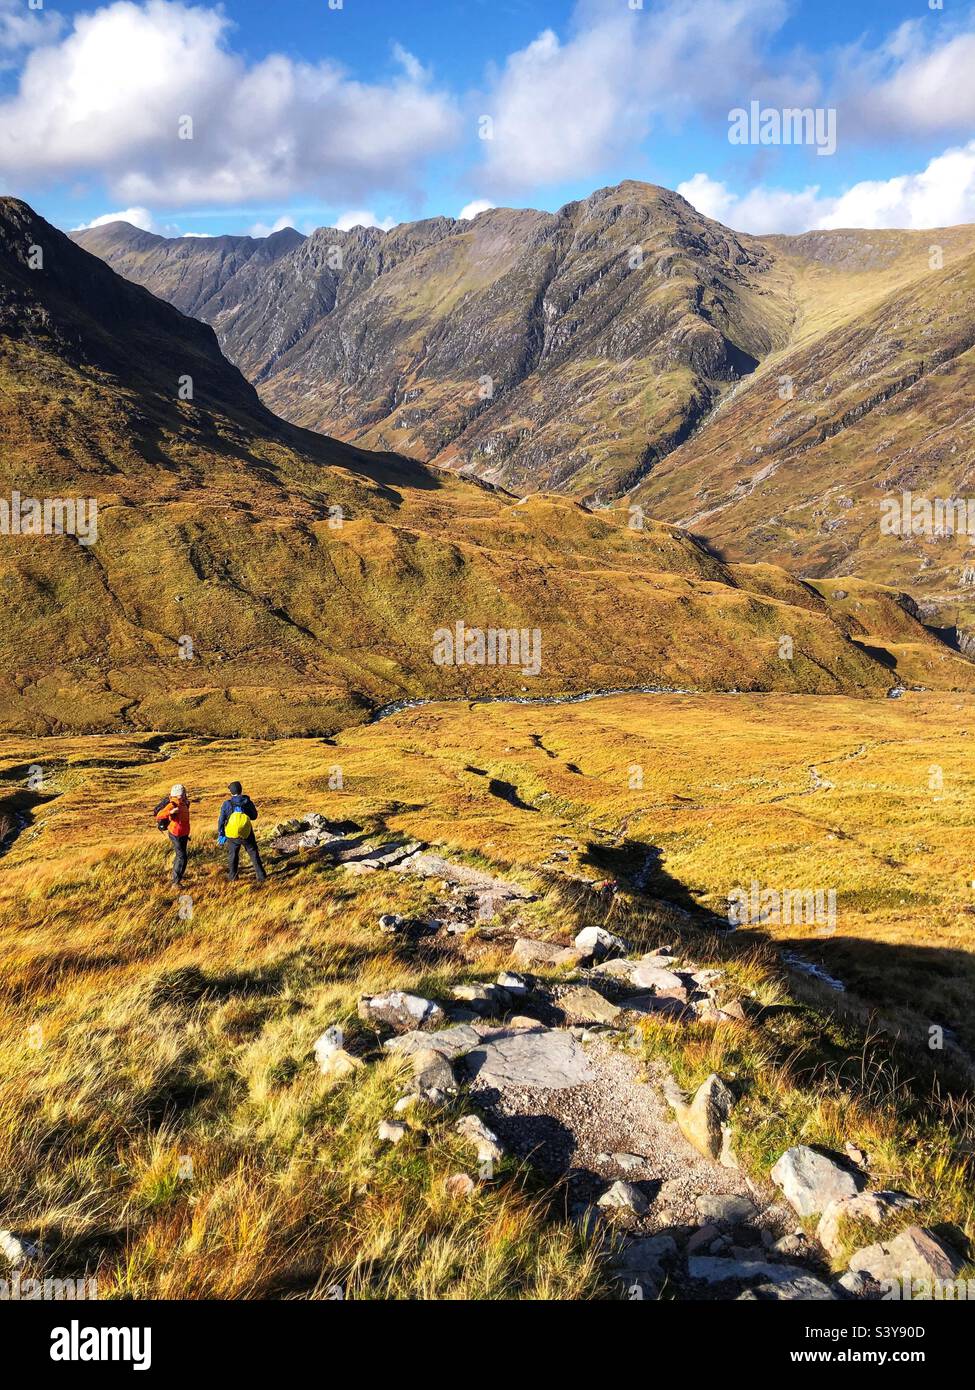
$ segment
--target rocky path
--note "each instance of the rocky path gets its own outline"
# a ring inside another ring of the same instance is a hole
[[[664,1067],[642,1061],[640,1020],[661,1013],[681,1027],[705,1019],[717,1025],[749,1025],[741,1001],[731,996],[720,969],[700,967],[675,947],[636,957],[624,942],[601,927],[586,927],[571,944],[518,937],[493,921],[497,908],[531,897],[522,887],[429,853],[413,841],[378,847],[350,842],[331,827],[304,823],[283,827],[285,853],[304,847],[331,854],[351,871],[414,873],[439,880],[448,899],[430,922],[384,914],[377,928],[399,938],[406,951],[420,938],[452,935],[475,963],[480,938],[509,951],[510,966],[492,982],[458,982],[443,999],[426,999],[396,990],[360,999],[359,1014],[386,1051],[411,1059],[413,1076],[378,1138],[396,1144],[459,1104],[470,1110],[456,1126],[471,1143],[482,1179],[507,1157],[530,1164],[548,1181],[565,1216],[605,1253],[607,1270],[625,1298],[820,1300],[879,1296],[886,1278],[955,1278],[964,1256],[930,1229],[909,1225],[916,1202],[907,1194],[870,1190],[863,1158],[800,1145],[786,1151],[759,1183],[742,1172],[735,1152],[735,1093],[721,1076],[710,1075],[693,1095],[683,1096]],[[324,1075],[340,1080],[362,1064],[324,1036],[317,1056]],[[848,1249],[848,1230],[875,1227],[879,1239],[858,1250]],[[476,1179],[460,1172],[451,1179],[458,1194],[473,1190]],[[841,1278],[831,1273],[831,1260],[849,1261]]]
[[[569,1213],[578,1215],[587,1205],[594,1204],[615,1181],[626,1181],[646,1203],[646,1210],[633,1212],[627,1227],[649,1233],[674,1225],[696,1226],[699,1222],[698,1198],[740,1198],[750,1206],[753,1192],[741,1172],[724,1168],[702,1157],[682,1134],[661,1095],[662,1073],[645,1079],[636,1060],[598,1037],[582,1044],[566,1030],[545,1029],[504,1036],[466,1057],[470,1098],[486,1115],[506,1147],[547,1175],[565,1179]]]

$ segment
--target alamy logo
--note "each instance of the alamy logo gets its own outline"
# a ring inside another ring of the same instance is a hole
[[[151,1365],[151,1327],[82,1326],[78,1320],[72,1320],[68,1326],[55,1327],[51,1332],[50,1360],[55,1361],[86,1362],[131,1362],[135,1371],[148,1370]]]
[[[756,880],[747,888],[735,888],[728,895],[728,921],[731,926],[770,924],[788,926],[804,924],[818,925],[830,932],[835,932],[837,921],[837,897],[835,889],[789,889],[763,888]]]
[[[9,1278],[0,1278],[0,1302],[13,1301],[71,1301],[78,1300],[93,1301],[98,1299],[97,1277],[90,1277],[61,1279],[52,1277],[36,1278],[15,1270]]]
[[[80,544],[88,546],[97,543],[97,500],[93,498],[43,498],[23,497],[19,491],[14,490],[9,499],[0,497],[0,534],[32,536],[69,534],[74,536]]]
[[[736,108],[729,112],[729,143],[741,145],[814,145],[818,156],[832,156],[837,150],[837,112],[835,108],[762,108],[759,100],[752,100],[748,109]]]
[[[540,674],[542,642],[540,629],[484,629],[468,627],[462,620],[456,622],[452,628],[439,628],[434,633],[433,661],[437,666],[518,666],[526,677]]]
[[[906,492],[886,498],[881,502],[880,532],[887,535],[941,536],[948,535],[975,535],[975,498],[930,498]]]

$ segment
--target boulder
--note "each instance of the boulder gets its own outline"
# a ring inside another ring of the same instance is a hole
[[[620,938],[598,926],[591,926],[580,931],[574,939],[574,946],[583,958],[601,960],[612,956],[625,954],[627,947],[625,942]]]
[[[739,999],[733,999],[727,1001],[721,1005],[719,1011],[719,1021],[748,1022],[747,1015],[743,1006]]]
[[[463,1200],[470,1197],[474,1193],[476,1184],[468,1174],[458,1173],[445,1180],[445,1189],[449,1197],[455,1200]]]
[[[835,1258],[841,1257],[848,1249],[850,1229],[862,1225],[883,1226],[901,1212],[918,1205],[917,1200],[905,1194],[892,1191],[864,1191],[854,1196],[834,1200],[827,1205],[817,1227],[817,1238],[828,1254]]]
[[[327,1061],[333,1054],[342,1050],[343,1038],[343,1033],[340,1027],[333,1025],[322,1033],[316,1041],[314,1047],[314,1054],[316,1062],[323,1071]]]
[[[647,1159],[640,1155],[630,1153],[618,1152],[607,1156],[609,1161],[626,1172],[635,1172],[645,1167]]]
[[[673,971],[656,967],[638,964],[630,977],[633,984],[642,990],[657,994],[664,994],[687,1001],[687,991],[684,981]]]
[[[342,1080],[364,1067],[362,1061],[342,1048],[337,1048],[317,1058],[321,1074],[332,1081]]]
[[[695,1206],[699,1216],[706,1222],[734,1226],[741,1225],[754,1220],[758,1214],[755,1204],[748,1196],[729,1194],[702,1194],[695,1199]]]
[[[528,966],[553,966],[578,964],[581,958],[579,953],[575,950],[556,943],[539,941],[527,938],[519,938],[512,949],[512,958],[520,964]]]
[[[782,1285],[809,1278],[808,1272],[797,1265],[777,1264],[766,1261],[695,1255],[688,1258],[688,1273],[690,1278],[714,1285],[730,1283],[759,1282],[763,1284]]]
[[[707,1251],[720,1239],[721,1233],[718,1227],[712,1224],[706,1224],[694,1231],[689,1238],[686,1247],[688,1255],[696,1254],[700,1252]]]
[[[788,1234],[772,1242],[771,1247],[772,1252],[785,1258],[794,1259],[808,1258],[812,1252],[810,1242],[804,1234]]]
[[[690,977],[693,982],[702,988],[705,988],[724,975],[724,971],[717,969],[703,969],[690,972]]]
[[[358,1017],[374,1026],[382,1025],[392,1029],[397,1033],[406,1033],[414,1030],[439,1027],[446,1019],[443,1011],[434,1001],[400,991],[391,991],[385,994],[361,997],[358,1006]]]
[[[735,1103],[732,1093],[716,1074],[712,1073],[699,1088],[689,1105],[672,1082],[666,1089],[667,1098],[674,1109],[678,1125],[687,1140],[704,1156],[719,1161],[726,1167],[737,1167],[731,1152],[730,1137],[730,1116]]]
[[[592,988],[585,986],[570,989],[556,1001],[569,1020],[576,1023],[601,1023],[613,1026],[621,1017],[621,1010]]]
[[[623,1180],[617,1180],[598,1199],[598,1206],[603,1209],[626,1210],[637,1216],[643,1216],[649,1209],[649,1201],[642,1191],[632,1184]]]
[[[641,1015],[659,1015],[676,1019],[686,1018],[690,1015],[689,1006],[680,999],[667,995],[659,995],[651,993],[642,993],[628,997],[622,1001],[621,1006],[625,1011]]]
[[[638,967],[638,962],[617,957],[592,965],[592,973],[604,977],[630,982],[633,974]]]
[[[432,1105],[446,1105],[457,1093],[458,1088],[455,1075],[449,1059],[441,1052],[428,1048],[419,1050],[411,1055],[414,1074],[409,1093]]]
[[[507,1005],[507,995],[495,985],[479,983],[465,983],[451,988],[451,995],[455,1000],[468,1003],[476,1013],[489,1015],[502,1011]]]
[[[801,1217],[822,1214],[831,1202],[856,1195],[866,1184],[865,1176],[850,1165],[845,1158],[801,1144],[786,1151],[771,1170],[772,1181],[781,1189],[785,1198]]]
[[[666,1265],[677,1259],[678,1247],[673,1237],[663,1234],[629,1240],[613,1258],[611,1266],[614,1273],[621,1278],[642,1280],[641,1277],[658,1282],[663,1280]]]
[[[959,1253],[953,1250],[929,1229],[912,1225],[889,1241],[883,1241],[857,1251],[849,1261],[849,1270],[854,1273],[861,1273],[880,1283],[907,1279],[925,1281],[941,1280],[946,1281],[955,1280],[966,1263]]]
[[[7,1229],[0,1229],[0,1255],[8,1261],[10,1265],[16,1267],[26,1262],[36,1260],[40,1254],[39,1247]]]
[[[866,1298],[879,1295],[884,1291],[869,1276],[861,1272],[855,1272],[847,1270],[837,1281],[839,1286],[851,1297]]]
[[[525,977],[514,972],[502,972],[498,977],[496,982],[499,988],[503,989],[505,993],[513,998],[521,998],[530,993],[530,986]]]
[[[762,1283],[738,1296],[743,1300],[776,1301],[835,1301],[839,1298],[835,1290],[821,1280],[809,1274],[797,1274],[794,1278],[778,1283]]]

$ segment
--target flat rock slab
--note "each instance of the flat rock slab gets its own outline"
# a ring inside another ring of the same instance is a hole
[[[496,878],[466,865],[451,862],[438,855],[427,853],[416,853],[402,859],[392,867],[396,872],[414,874],[423,877],[434,877],[478,891],[490,893],[500,899],[531,899],[533,895],[518,884]]]
[[[768,1285],[785,1284],[806,1279],[810,1272],[802,1267],[786,1264],[776,1264],[764,1261],[702,1256],[691,1256],[688,1260],[688,1275],[693,1280],[699,1280],[712,1285],[758,1281]]]
[[[384,1044],[385,1050],[406,1056],[411,1056],[418,1051],[431,1050],[441,1053],[452,1061],[481,1044],[481,1034],[469,1025],[461,1024],[456,1026],[437,1031],[422,1031],[414,1030],[388,1040]]]
[[[518,1087],[548,1090],[560,1090],[580,1085],[593,1079],[594,1073],[581,1044],[570,1033],[558,1029],[541,1028],[529,1031],[501,1031],[465,1056],[463,1065],[480,1086],[489,1086],[501,1090]]]

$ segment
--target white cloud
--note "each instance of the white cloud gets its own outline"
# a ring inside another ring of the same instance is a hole
[[[13,52],[55,40],[63,29],[63,19],[57,12],[27,9],[27,0],[0,0],[0,52]]]
[[[158,232],[159,228],[150,211],[143,207],[131,207],[120,211],[104,214],[95,218],[90,222],[82,224],[72,230],[87,230],[106,225],[118,221],[122,221],[147,232]]]
[[[430,79],[430,72],[424,68],[419,59],[396,41],[393,45],[393,57],[401,67],[410,81],[420,84]]]
[[[486,100],[483,114],[493,118],[493,138],[483,140],[485,174],[496,188],[556,182],[597,172],[607,161],[623,156],[647,136],[655,120],[672,123],[697,110],[723,115],[747,93],[761,89],[765,102],[774,104],[780,94],[792,104],[806,104],[819,88],[803,63],[780,57],[773,73],[761,55],[766,37],[780,28],[788,14],[784,0],[664,0],[652,10],[630,11],[621,0],[582,0],[575,11],[572,36],[564,41],[550,28],[508,59]]]
[[[296,227],[296,220],[289,214],[285,214],[277,218],[271,225],[258,221],[248,228],[246,235],[257,238],[265,238],[288,227]]]
[[[381,221],[370,210],[354,210],[342,214],[335,222],[336,229],[342,231],[348,231],[358,226],[369,228],[375,227],[383,231],[388,231],[396,225],[395,218],[389,217]]]
[[[882,180],[862,180],[837,197],[824,196],[816,185],[797,192],[760,186],[739,197],[724,184],[701,172],[679,185],[677,191],[703,213],[740,231],[758,233],[795,233],[812,229],[875,228],[928,229],[975,221],[975,139],[964,146],[950,149],[930,160],[923,170]]]
[[[954,132],[969,132],[975,124],[975,35],[944,17],[932,24],[913,19],[899,25],[877,49],[869,51],[858,46],[848,49],[842,57],[839,84],[843,115],[854,131],[889,139],[893,132],[913,137]]]
[[[418,66],[406,62],[403,72],[384,84],[356,82],[335,62],[306,63],[275,54],[251,65],[227,45],[231,24],[223,11],[169,0],[117,0],[91,13],[76,14],[70,34],[27,55],[17,93],[0,102],[0,165],[7,174],[29,174],[35,180],[90,174],[103,177],[113,196],[125,202],[185,206],[198,200],[217,203],[285,198],[299,190],[349,200],[378,188],[414,188],[423,159],[451,142],[459,128],[452,99],[433,89]],[[178,139],[180,119],[192,117],[194,139]]]
[[[471,202],[465,205],[458,214],[458,220],[472,220],[482,212],[490,210],[494,208],[495,204],[487,200],[482,199]]]

